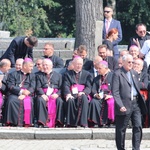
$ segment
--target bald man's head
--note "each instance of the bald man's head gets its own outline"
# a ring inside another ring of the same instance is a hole
[[[7,73],[10,69],[11,67],[11,63],[9,59],[2,59],[0,63],[0,69],[3,73]]]
[[[23,63],[24,59],[20,58],[16,60],[15,67],[17,71],[21,70],[22,68]]]
[[[42,66],[43,64],[43,70],[46,74],[50,74],[48,73],[52,72],[53,64],[51,60],[49,59],[43,59]]]
[[[72,62],[74,67],[74,71],[76,72],[80,72],[82,70],[83,64],[83,59],[80,57],[78,56],[74,58]]]

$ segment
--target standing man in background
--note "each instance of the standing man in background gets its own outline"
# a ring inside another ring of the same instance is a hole
[[[136,25],[135,30],[136,31],[136,35],[130,38],[128,46],[128,51],[129,49],[132,45],[136,45],[137,46],[141,49],[143,46],[145,41],[150,39],[150,35],[147,31],[147,28],[145,24],[141,23],[140,23]]]
[[[27,57],[33,59],[33,47],[36,46],[37,46],[38,40],[36,37],[32,36],[27,37],[23,36],[25,37],[18,37],[14,38],[7,49],[3,55],[0,59],[1,60],[5,58],[10,60],[11,62],[11,67],[15,67],[15,61],[19,58],[23,58],[23,60],[26,56],[27,54]]]
[[[45,42],[44,48],[44,52],[43,50],[44,55],[43,58],[47,58],[51,60],[53,64],[53,68],[63,68],[64,67],[64,63],[62,59],[62,58],[59,57],[54,54],[54,45],[52,43],[48,42],[46,44]]]
[[[118,59],[119,57],[119,53],[118,48],[117,46],[122,39],[122,30],[121,26],[120,21],[113,19],[113,10],[111,6],[106,6],[104,9],[104,15],[105,19],[104,19],[103,34],[103,39],[106,39],[106,36],[108,33],[112,28],[116,28],[118,31],[118,36],[117,40],[113,41],[113,43],[112,43],[114,47],[114,57]]]

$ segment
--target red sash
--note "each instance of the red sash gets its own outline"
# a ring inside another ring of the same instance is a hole
[[[140,94],[143,95],[145,100],[148,100],[148,90],[140,90]]]

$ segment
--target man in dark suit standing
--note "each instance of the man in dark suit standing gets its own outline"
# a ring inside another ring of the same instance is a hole
[[[15,67],[15,61],[19,58],[23,58],[23,60],[26,56],[27,54],[27,57],[33,59],[33,47],[36,46],[37,46],[38,40],[36,37],[32,36],[27,37],[23,36],[25,37],[18,37],[14,38],[7,49],[3,55],[0,59],[1,60],[5,58],[10,60],[11,62],[11,67]]]
[[[112,87],[112,91],[115,101],[116,130],[116,145],[118,150],[125,150],[125,134],[128,124],[128,123],[131,118],[132,124],[132,130],[133,134],[132,141],[132,149],[135,150],[139,150],[142,137],[142,128],[141,113],[144,114],[147,112],[145,103],[143,98],[140,93],[139,84],[137,74],[138,73],[133,70],[132,71],[133,61],[133,57],[129,54],[127,54],[122,57],[123,62],[123,66],[114,73]]]
[[[119,58],[119,54],[118,47],[117,48],[118,43],[122,40],[122,30],[121,26],[120,21],[113,19],[113,10],[111,6],[106,6],[104,9],[104,14],[105,20],[104,18],[103,33],[103,39],[106,39],[106,36],[108,33],[112,28],[116,28],[118,31],[118,36],[117,40],[113,41],[114,51],[114,57],[118,59]]]

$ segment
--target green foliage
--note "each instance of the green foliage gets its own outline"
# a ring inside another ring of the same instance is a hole
[[[126,43],[129,41],[129,38],[135,35],[135,28],[136,24],[141,23],[143,23],[147,25],[148,30],[150,30],[149,26],[150,22],[150,10],[149,12],[150,5],[150,1],[148,0],[139,0],[141,1],[133,0],[116,0],[117,8],[116,6],[117,13],[116,11],[117,17],[117,19],[121,21],[123,32],[123,38]]]
[[[49,9],[48,10],[54,7],[58,7],[59,5],[59,3],[55,2],[52,0],[1,0],[0,3],[0,29],[3,30],[8,30],[10,31],[12,36],[14,36],[23,35],[27,33],[34,34],[35,36],[39,36],[44,37],[46,33],[51,33],[49,26],[48,18],[45,9],[44,11],[44,7],[46,7]]]
[[[54,1],[60,4],[60,6],[58,7],[54,7],[48,11],[46,10],[48,18],[50,23],[49,26],[52,32],[51,33],[49,36],[52,37],[74,37],[75,33],[75,0],[56,0]]]

